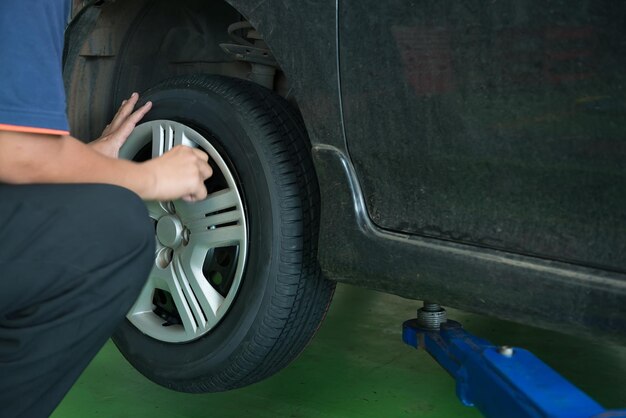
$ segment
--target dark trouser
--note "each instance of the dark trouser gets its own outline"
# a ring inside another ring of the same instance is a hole
[[[90,361],[110,336],[131,306],[145,282],[152,264],[154,251],[154,230],[142,201],[130,191],[118,187],[105,185],[41,185],[13,186],[0,184],[0,417],[46,417],[51,413]]]

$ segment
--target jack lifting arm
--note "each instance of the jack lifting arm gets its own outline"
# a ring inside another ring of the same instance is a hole
[[[447,320],[445,310],[435,303],[425,302],[424,307],[418,311],[418,318],[406,321],[403,325],[403,341],[410,346],[425,349],[457,382],[457,395],[463,404],[476,407],[486,418],[527,418],[531,417],[552,418],[595,418],[626,417],[626,410],[608,411],[565,379],[527,350],[518,348],[493,346],[490,342],[472,335],[465,331],[459,323]]]

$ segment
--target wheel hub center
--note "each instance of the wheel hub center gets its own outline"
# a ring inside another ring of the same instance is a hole
[[[183,226],[180,220],[174,216],[163,216],[157,223],[156,232],[157,238],[162,245],[171,248],[177,248],[183,242]]]

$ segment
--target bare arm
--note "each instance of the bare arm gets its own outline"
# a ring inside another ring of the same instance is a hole
[[[192,201],[206,198],[206,190],[202,182],[212,174],[207,155],[201,151],[183,146],[176,147],[159,158],[142,163],[137,163],[116,159],[96,145],[86,145],[72,137],[0,131],[0,182],[16,184],[41,183],[106,183],[120,186],[130,189],[146,200],[168,200],[182,198]],[[99,141],[100,146],[113,144],[114,156],[136,123],[149,110],[149,106],[128,124],[127,118]],[[123,110],[127,112],[123,105],[118,114]],[[133,102],[137,99],[134,95]]]

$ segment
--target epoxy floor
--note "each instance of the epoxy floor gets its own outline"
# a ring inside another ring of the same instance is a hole
[[[402,321],[414,316],[418,302],[346,285],[339,285],[327,318],[311,344],[294,363],[270,379],[249,387],[226,393],[193,395],[173,392],[151,383],[128,365],[110,342],[103,348],[53,415],[52,418],[162,418],[299,417],[363,417],[382,418],[405,417],[456,418],[481,416],[475,410],[461,405],[456,398],[454,382],[426,353],[417,351],[400,343],[400,330]],[[529,349],[605,406],[626,408],[626,347],[597,342],[591,339],[565,335],[449,309],[449,317],[462,323],[468,330],[497,344],[517,345]]]

